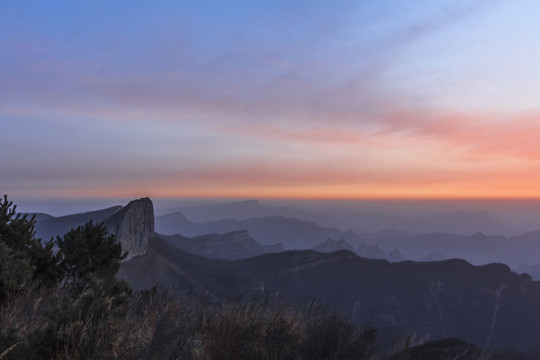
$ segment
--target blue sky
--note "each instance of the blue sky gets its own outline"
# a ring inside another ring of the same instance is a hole
[[[311,198],[465,197],[539,197],[540,169],[536,136],[540,127],[538,107],[540,94],[540,3],[533,1],[174,1],[5,1],[0,16],[0,121],[2,134],[0,188],[13,198],[82,197],[288,197]]]

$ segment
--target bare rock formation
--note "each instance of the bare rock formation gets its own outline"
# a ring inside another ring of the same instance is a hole
[[[142,255],[146,253],[150,237],[154,235],[154,211],[152,201],[148,198],[142,198],[130,202],[107,220],[106,225],[110,233],[115,234],[117,241],[121,243],[123,251],[128,251],[128,259],[138,255]]]

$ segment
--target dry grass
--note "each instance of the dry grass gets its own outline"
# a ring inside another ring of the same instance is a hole
[[[0,360],[5,358],[15,347],[21,343],[22,342],[18,342],[12,345],[0,354]]]
[[[21,295],[3,305],[0,312],[0,338],[5,339],[4,351],[1,360],[24,358],[37,349],[48,359],[192,359],[196,360],[241,359],[279,360],[288,359],[373,359],[374,329],[359,329],[337,315],[315,307],[301,311],[285,304],[256,301],[208,305],[186,300],[173,300],[159,293],[147,292],[133,296],[126,311],[122,312],[111,311],[108,315],[97,318],[71,315],[69,319],[51,316],[50,308],[66,307],[53,292],[33,291]],[[105,304],[108,298],[98,299]]]

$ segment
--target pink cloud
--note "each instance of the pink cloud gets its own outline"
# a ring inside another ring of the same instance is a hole
[[[475,159],[505,157],[529,160],[537,160],[540,153],[537,136],[540,130],[540,112],[534,111],[511,115],[491,113],[473,114],[468,114],[455,111],[427,111],[406,109],[390,113],[381,120],[386,132],[404,132],[410,136],[438,142],[445,145],[460,149],[464,153],[465,157],[471,160]]]

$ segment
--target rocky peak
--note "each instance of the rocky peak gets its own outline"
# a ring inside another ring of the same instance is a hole
[[[142,198],[130,202],[116,213],[107,221],[106,225],[110,233],[115,234],[117,240],[122,246],[123,251],[128,251],[128,259],[135,256],[145,254],[147,250],[150,237],[154,234],[154,211],[152,201],[148,198]]]

